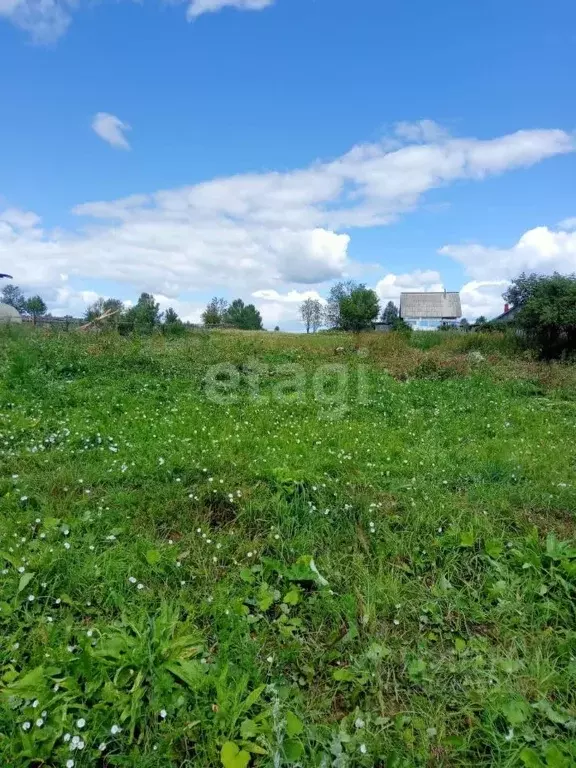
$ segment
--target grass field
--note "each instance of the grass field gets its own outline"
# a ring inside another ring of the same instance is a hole
[[[48,333],[17,329],[0,333],[0,766],[104,766],[223,768],[269,767],[576,766],[576,478],[576,368],[538,364],[517,353],[498,335],[415,334],[409,341],[396,334],[291,336],[287,334],[191,333],[179,339]]]

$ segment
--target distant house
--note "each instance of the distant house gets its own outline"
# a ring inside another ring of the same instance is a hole
[[[496,323],[505,323],[510,324],[515,322],[520,306],[514,306],[510,307],[509,304],[505,304],[504,308],[504,312],[500,315],[494,318],[491,322]]]
[[[405,292],[400,295],[400,317],[415,330],[436,330],[442,325],[452,325],[456,328],[462,315],[461,300],[458,292]]]
[[[21,323],[22,321],[21,315],[19,313],[15,308],[10,305],[4,303],[0,303],[0,324],[9,323]]]

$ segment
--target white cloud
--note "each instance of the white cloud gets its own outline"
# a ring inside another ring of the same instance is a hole
[[[401,139],[420,143],[441,141],[449,138],[449,135],[445,129],[432,120],[425,119],[414,122],[400,122],[395,125],[395,133]]]
[[[40,223],[40,217],[31,212],[22,211],[13,207],[0,212],[0,222],[3,222],[11,226],[21,229],[33,229],[36,225]]]
[[[391,300],[398,302],[401,292],[439,291],[443,290],[443,286],[440,274],[438,272],[430,270],[424,271],[416,270],[410,273],[400,274],[389,273],[377,283],[375,290],[382,303],[386,303]]]
[[[269,289],[257,290],[252,293],[253,297],[273,302],[285,304],[299,304],[308,299],[314,299],[319,300],[322,304],[327,302],[317,291],[305,291],[301,292],[294,290],[290,291],[286,294],[282,294],[275,290]]]
[[[476,280],[484,281],[496,278],[510,280],[523,271],[549,274],[555,271],[569,273],[576,271],[576,231],[551,230],[544,225],[530,230],[523,234],[516,244],[507,249],[474,244],[444,246],[439,253],[449,255],[462,264],[469,275]]]
[[[322,304],[326,304],[326,300],[316,291],[303,291],[291,290],[284,294],[272,289],[262,289],[252,293],[253,298],[262,300],[256,304],[262,316],[264,326],[270,329],[276,326],[283,328],[303,325],[300,313],[300,305],[307,299],[318,299]]]
[[[62,0],[0,0],[0,17],[6,18],[16,26],[29,33],[34,42],[45,44],[53,43],[65,33],[71,21],[69,7],[73,4]]]
[[[559,222],[558,227],[561,229],[569,231],[576,229],[576,217],[569,217]]]
[[[72,21],[71,12],[77,4],[77,0],[0,0],[0,19],[4,17],[29,34],[35,43],[52,44],[65,34]],[[239,10],[252,11],[262,10],[272,5],[275,0],[191,0],[186,14],[189,19],[195,18],[205,13],[218,11],[226,7],[231,7]]]
[[[482,315],[489,319],[501,314],[504,310],[504,300],[501,296],[509,284],[509,280],[497,280],[493,281],[471,281],[464,285],[460,291],[463,316],[473,321]]]
[[[115,148],[129,150],[130,146],[124,134],[131,129],[130,125],[124,122],[114,115],[104,112],[100,112],[95,115],[92,124],[92,128],[98,136]]]
[[[73,209],[76,214],[93,220],[87,229],[44,230],[37,215],[10,209],[0,219],[0,263],[19,283],[39,290],[63,284],[60,275],[69,275],[74,284],[98,279],[119,282],[132,294],[145,290],[162,295],[171,301],[186,293],[225,291],[227,295],[245,295],[256,290],[278,292],[273,302],[261,297],[266,305],[288,306],[279,296],[287,296],[299,286],[314,285],[346,275],[355,265],[349,261],[348,251],[353,228],[388,223],[419,205],[427,191],[458,180],[475,179],[538,162],[546,157],[574,151],[573,139],[561,130],[523,131],[491,140],[439,138],[435,143],[400,144],[398,137],[357,146],[338,159],[283,173],[244,174],[150,194],[137,194],[118,200],[84,203]],[[442,282],[436,272],[420,272],[383,278],[377,286],[380,297],[396,298],[402,290],[432,290]],[[443,250],[466,264],[475,260],[465,246],[448,246]],[[478,281],[500,279],[501,274],[481,265],[468,275]],[[421,127],[414,134],[421,142]]]
[[[183,321],[198,324],[201,322],[201,315],[206,306],[206,302],[191,301],[183,300],[172,297],[165,296],[161,294],[156,294],[155,298],[162,312],[166,311],[171,306]]]
[[[188,10],[188,18],[195,18],[205,13],[219,11],[226,7],[231,7],[240,10],[253,11],[262,10],[272,5],[275,0],[192,0]]]

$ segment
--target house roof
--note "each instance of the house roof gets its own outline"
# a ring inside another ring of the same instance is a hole
[[[401,294],[400,301],[400,316],[403,318],[409,317],[418,318],[439,318],[454,319],[462,316],[460,296],[458,292],[417,292],[411,293],[407,292]]]

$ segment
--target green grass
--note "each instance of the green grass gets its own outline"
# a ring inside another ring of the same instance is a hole
[[[547,366],[504,354],[507,344],[497,334],[469,349],[454,335],[413,342],[395,334],[293,336],[286,334],[192,333],[178,339],[37,333],[28,329],[0,333],[0,764],[4,766],[110,766],[223,768],[305,766],[348,768],[379,766],[572,766],[576,764],[575,482],[576,370],[571,366]],[[238,385],[218,403],[209,398],[211,365],[232,364]],[[325,365],[340,365],[346,389],[327,385],[318,401],[318,369]]]

